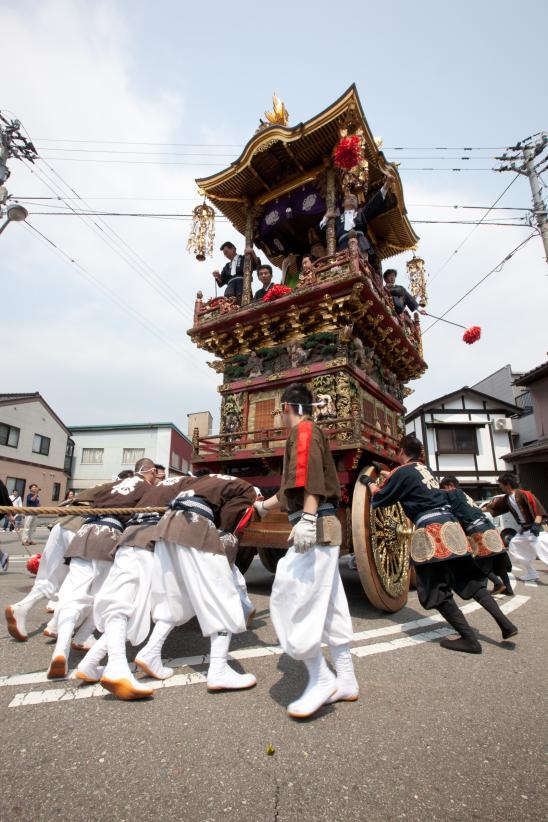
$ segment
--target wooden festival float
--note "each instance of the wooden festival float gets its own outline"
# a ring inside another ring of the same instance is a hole
[[[355,86],[351,86],[334,104],[307,122],[289,128],[286,109],[275,96],[273,113],[269,113],[236,161],[217,174],[196,180],[205,202],[199,207],[189,245],[202,260],[211,248],[211,210],[205,198],[244,235],[246,248],[255,245],[274,266],[286,265],[286,282],[293,280],[295,288],[272,301],[252,301],[252,260],[246,256],[242,305],[225,296],[205,301],[198,291],[193,326],[188,332],[194,343],[217,358],[208,364],[222,377],[220,431],[216,436],[200,436],[196,428],[193,439],[193,467],[244,477],[270,496],[279,486],[285,440],[280,411],[280,395],[291,382],[305,382],[324,403],[315,417],[329,438],[342,487],[343,501],[339,512],[343,533],[342,554],[354,552],[363,588],[371,604],[383,610],[397,611],[406,603],[409,585],[408,545],[411,529],[399,505],[372,512],[368,488],[356,481],[374,459],[392,467],[397,463],[397,443],[403,432],[405,384],[425,372],[418,318],[405,314],[398,318],[379,272],[360,255],[357,238],[351,237],[348,249],[337,253],[334,220],[330,219],[323,237],[318,227],[324,212],[338,207],[346,190],[357,194],[361,205],[391,177],[392,185],[388,209],[370,223],[369,240],[381,261],[414,248],[418,240],[407,218],[401,181],[395,164],[387,162],[366,121]],[[286,514],[272,514],[263,522],[251,522],[242,540],[239,564],[244,573],[256,552],[271,572],[287,546],[289,529]],[[300,278],[293,258],[312,251],[318,257],[313,271]],[[410,266],[421,268],[422,261],[415,257]]]

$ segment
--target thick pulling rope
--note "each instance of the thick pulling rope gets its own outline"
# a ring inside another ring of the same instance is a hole
[[[163,513],[167,510],[166,506],[131,508],[97,508],[81,506],[45,507],[24,507],[0,506],[0,515],[11,514],[15,516],[23,514],[25,515],[48,516],[78,516],[82,517],[93,516],[124,516],[139,513]]]

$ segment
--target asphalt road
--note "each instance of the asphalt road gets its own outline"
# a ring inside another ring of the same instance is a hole
[[[360,702],[326,707],[312,720],[298,723],[287,718],[284,707],[301,692],[307,680],[304,667],[277,652],[275,635],[268,614],[268,599],[272,577],[256,561],[248,574],[249,591],[259,610],[252,631],[234,639],[235,664],[257,675],[258,687],[246,692],[209,695],[204,685],[202,657],[209,647],[194,622],[172,633],[163,655],[176,658],[176,676],[147,702],[121,703],[98,687],[44,681],[52,645],[40,634],[48,615],[37,605],[28,622],[33,635],[24,645],[13,641],[0,623],[0,709],[2,741],[0,820],[161,820],[216,821],[365,820],[372,822],[394,820],[543,820],[547,819],[548,673],[548,570],[542,571],[539,585],[516,583],[516,597],[502,599],[521,631],[515,643],[501,643],[493,620],[473,604],[469,617],[484,644],[482,656],[460,655],[438,647],[440,622],[419,622],[427,617],[412,592],[407,607],[393,617],[374,611],[364,599],[356,573],[341,565],[356,634],[354,662],[361,689]],[[20,598],[33,583],[22,561],[13,558],[8,575],[0,576],[1,606]],[[0,543],[7,543],[13,556],[22,552],[13,539],[0,534]]]

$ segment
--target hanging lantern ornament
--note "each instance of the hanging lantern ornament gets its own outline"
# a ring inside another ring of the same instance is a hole
[[[189,253],[194,253],[197,261],[205,261],[206,257],[213,255],[213,245],[215,233],[215,216],[213,208],[204,202],[193,209],[192,218],[192,225],[187,245],[187,249]]]
[[[428,301],[426,282],[426,274],[425,261],[421,258],[413,254],[413,258],[406,263],[409,280],[411,293],[423,309],[426,306]]]

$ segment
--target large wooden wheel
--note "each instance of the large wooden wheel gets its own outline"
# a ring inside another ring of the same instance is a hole
[[[371,507],[371,494],[369,488],[361,483],[358,478],[354,488],[352,504],[352,540],[361,582],[368,599],[373,606],[386,611],[395,612],[401,609],[407,601],[409,586],[409,542],[411,534],[410,524],[399,504],[373,511]],[[370,472],[372,468],[364,468],[359,476]]]
[[[245,575],[251,564],[256,554],[256,549],[252,547],[246,547],[242,548],[239,548],[236,558],[236,564],[241,573]]]
[[[265,568],[272,573],[275,574],[279,559],[285,555],[287,549],[267,548],[258,548],[257,552],[262,563]]]

